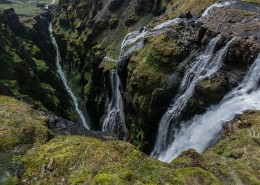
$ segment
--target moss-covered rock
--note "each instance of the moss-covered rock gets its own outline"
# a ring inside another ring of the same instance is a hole
[[[72,137],[60,137],[60,136],[50,141],[48,144],[29,150],[28,155],[23,158],[24,164],[24,172],[22,181],[25,183],[34,184],[40,183],[45,184],[57,184],[61,183],[76,184],[82,184],[86,183],[91,184],[171,184],[183,184],[186,182],[195,182],[195,181],[211,183],[220,184],[220,181],[212,174],[200,168],[194,167],[190,168],[174,169],[168,164],[147,157],[130,144],[124,142],[114,141],[104,141],[76,136]]]
[[[0,152],[5,152],[12,149],[16,146],[22,144],[35,144],[37,145],[46,143],[54,135],[46,128],[46,121],[49,119],[38,112],[34,111],[29,105],[20,102],[12,98],[4,96],[0,96],[0,141],[1,139],[0,146]]]
[[[13,31],[11,23],[5,21],[1,21],[0,30],[1,50],[0,57],[0,81],[3,87],[9,91],[18,99],[22,99],[34,105],[42,110],[49,110],[60,116],[73,120],[77,120],[76,114],[73,107],[72,102],[66,92],[62,82],[56,71],[54,49],[49,38],[48,21],[48,17],[38,16],[30,23],[30,26],[21,24],[18,19],[19,25],[23,29],[18,33]],[[0,19],[6,19],[4,14],[0,14]],[[12,16],[16,15],[13,11]]]

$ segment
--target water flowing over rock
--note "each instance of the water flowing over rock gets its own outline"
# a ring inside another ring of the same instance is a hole
[[[68,93],[72,99],[75,107],[75,109],[79,116],[85,128],[89,129],[89,122],[88,124],[84,115],[80,109],[79,106],[77,98],[73,93],[71,89],[68,85],[68,83],[64,73],[60,64],[60,58],[58,46],[55,38],[52,33],[52,23],[50,23],[49,28],[50,36],[52,43],[55,48],[56,54],[56,59],[55,57],[58,72]]]
[[[120,87],[121,83],[118,75],[116,69],[112,69],[109,75],[111,88],[111,92],[112,96],[109,103],[105,119],[104,119],[102,127],[102,131],[110,132],[115,133],[117,134],[118,138],[125,139],[127,139],[127,132],[128,132],[125,125],[125,117],[123,101],[121,92],[120,91]]]
[[[125,116],[124,103],[123,103],[121,82],[116,69],[111,69],[109,76],[112,96],[109,100],[109,104],[108,104],[104,120],[102,126],[102,130],[108,132],[112,132],[117,134],[119,138],[124,139],[128,138],[128,132],[125,123]],[[125,63],[126,61],[132,53],[140,49],[144,46],[146,38],[151,37],[157,36],[166,32],[168,27],[178,23],[183,19],[176,18],[176,19],[165,22],[159,25],[152,29],[145,27],[141,30],[132,32],[127,34],[123,40],[121,46],[120,53],[118,59],[119,60],[115,60],[110,57],[106,56],[104,60],[118,63],[118,70],[123,70],[121,69],[126,67]]]
[[[214,53],[217,44],[221,37],[221,35],[219,35],[213,39],[212,39],[202,54],[198,56],[193,64],[188,69],[185,74],[181,83],[181,85],[177,94],[173,101],[173,103],[167,111],[163,116],[159,124],[159,131],[158,131],[156,144],[153,152],[152,153],[153,156],[158,156],[158,154],[166,149],[168,145],[173,139],[172,137],[174,132],[175,127],[177,127],[178,120],[180,116],[182,111],[185,107],[188,101],[192,95],[197,84],[202,80],[210,76],[219,70],[225,57],[230,45],[233,40],[230,40],[226,45],[226,46],[216,53]]]
[[[230,0],[232,1],[222,2],[218,2],[212,5],[206,9],[203,13],[201,17],[207,16],[214,8],[221,8],[222,7],[231,5],[234,1]]]
[[[249,109],[256,110],[260,110],[260,105],[259,101],[260,97],[259,83],[260,79],[260,53],[258,56],[245,77],[241,84],[229,93],[224,97],[220,104],[217,105],[210,108],[205,114],[196,116],[189,121],[182,123],[180,129],[175,131],[174,137],[174,141],[171,143],[166,151],[161,153],[158,157],[160,160],[169,162],[178,156],[182,152],[191,148],[195,149],[197,152],[201,153],[205,151],[208,147],[215,143],[219,138],[219,134],[221,133],[223,124],[231,120],[238,114],[240,114]]]

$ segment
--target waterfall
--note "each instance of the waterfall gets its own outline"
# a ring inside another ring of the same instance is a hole
[[[204,114],[195,116],[189,121],[182,123],[181,129],[175,133],[174,140],[165,152],[161,153],[158,158],[163,161],[170,162],[185,150],[192,148],[201,153],[205,151],[211,144],[216,142],[216,140],[221,132],[223,124],[234,119],[235,116],[242,113],[246,110],[260,110],[260,90],[259,86],[260,80],[260,53],[258,56],[240,85],[225,96],[219,104],[208,109],[208,111]]]
[[[219,8],[231,5],[233,2],[232,0],[230,1],[222,2],[218,2],[212,5],[205,10],[201,16],[202,17],[206,16],[215,8]]]
[[[192,94],[195,87],[199,80],[201,80],[210,75],[214,73],[221,66],[216,62],[221,62],[221,58],[214,58],[215,63],[209,62],[211,61],[215,46],[220,36],[212,40],[211,44],[206,50],[204,55],[197,59],[197,62],[190,71],[188,75],[187,73],[186,81],[183,81],[183,86],[179,93],[180,95],[186,91],[187,98],[181,96],[179,100],[180,108],[182,108],[186,105],[187,101]],[[171,29],[169,27],[184,21],[188,19],[176,18],[175,19],[164,22],[152,28],[145,27],[141,30],[131,32],[126,35],[122,42],[119,56],[117,60],[115,60],[107,56],[106,55],[105,60],[113,62],[121,63],[125,61],[133,52],[139,50],[144,46],[144,42],[146,38],[157,36],[166,32]],[[112,96],[109,101],[103,122],[102,126],[102,130],[105,131],[117,133],[119,132],[119,128],[126,130],[125,121],[125,116],[123,106],[123,101],[121,93],[119,89],[121,85],[120,79],[116,69],[111,70],[109,76]],[[167,146],[164,144],[160,146],[160,144],[165,143],[166,137],[167,133],[165,130],[169,127],[165,126],[164,130],[165,131],[158,131],[164,135],[161,139],[165,141],[164,142],[158,141],[158,148],[154,151],[160,151]],[[228,1],[223,3],[217,3],[205,10],[203,16],[207,15],[214,7],[221,7],[229,5]],[[224,55],[226,51],[224,47],[216,57]],[[197,76],[192,76],[197,69],[201,69]],[[186,85],[189,80],[190,82],[189,88],[186,88]],[[176,112],[178,114],[179,109],[173,110],[172,108],[172,112]],[[171,112],[165,113],[170,115]],[[203,63],[199,62],[200,61],[205,61]],[[225,47],[228,48],[228,45]]]
[[[102,125],[102,131],[112,132],[118,134],[123,133],[124,136],[119,136],[125,139],[128,132],[125,123],[125,117],[123,101],[122,94],[120,90],[121,82],[116,69],[111,69],[109,75],[110,84],[111,90],[111,98],[110,98]],[[122,42],[119,56],[117,60],[113,59],[107,55],[104,60],[118,63],[118,64],[123,62],[135,51],[141,49],[144,45],[144,39],[150,37],[165,33],[167,31],[166,27],[178,23],[180,19],[179,18],[172,20],[161,24],[152,29],[148,30],[145,26],[142,31],[135,31],[127,34]]]
[[[211,76],[213,74],[218,71],[233,39],[228,42],[224,47],[214,54],[215,47],[222,35],[218,35],[218,36],[212,39],[201,55],[199,55],[188,69],[185,74],[182,81],[177,94],[173,100],[171,105],[161,119],[159,125],[155,147],[151,155],[156,157],[167,148],[168,144],[173,140],[172,136],[174,132],[174,128],[179,120],[178,120],[188,101],[192,96],[195,88],[198,83],[207,77]]]
[[[107,113],[105,118],[103,122],[102,130],[119,134],[121,132],[123,132],[124,133],[122,137],[123,139],[127,133],[127,131],[125,125],[125,115],[124,111],[122,95],[121,96],[120,87],[121,83],[116,69],[111,69],[109,75],[111,88],[111,92],[112,96],[109,103]]]
[[[75,107],[75,109],[79,116],[85,128],[89,129],[89,125],[87,123],[83,113],[82,112],[79,107],[78,101],[76,96],[73,93],[71,89],[68,85],[67,80],[60,64],[60,56],[58,46],[55,37],[54,38],[52,31],[53,33],[52,23],[49,24],[49,29],[51,41],[54,47],[56,52],[56,56],[55,60],[56,62],[57,70],[67,91],[69,95],[72,99]],[[54,0],[53,3],[55,2]]]

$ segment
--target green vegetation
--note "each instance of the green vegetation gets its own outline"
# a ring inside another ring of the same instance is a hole
[[[167,3],[166,10],[166,14],[167,16],[164,15],[159,17],[161,18],[157,20],[156,23],[165,21],[167,19],[172,19],[177,17],[182,13],[184,13],[190,11],[192,15],[198,15],[202,13],[202,11],[208,7],[218,1],[216,0],[187,0],[183,1],[173,0],[173,2],[171,3]]]
[[[46,41],[41,41],[39,45],[37,39],[40,36],[35,31],[33,27],[29,28],[24,26],[24,31],[18,34],[13,33],[8,23],[0,25],[0,40],[1,38],[0,47],[1,51],[0,56],[0,83],[12,93],[16,98],[25,100],[41,110],[47,111],[51,111],[60,116],[73,120],[77,120],[72,103],[66,92],[53,64],[52,53],[52,49],[49,44],[48,35],[43,35],[46,37]]]
[[[27,18],[32,18],[44,12],[44,7],[52,2],[52,0],[37,0],[33,1],[23,0],[5,0],[0,2],[0,11],[2,11],[6,9],[13,8],[15,9],[15,11],[22,20],[29,19]]]
[[[0,141],[1,139],[0,148],[0,152],[4,152],[12,149],[16,146],[22,144],[31,144],[35,143],[38,144],[42,144],[48,141],[52,136],[51,132],[45,127],[45,123],[48,119],[46,117],[35,111],[27,105],[16,100],[10,97],[0,96]]]
[[[251,3],[260,4],[260,0],[240,0],[242,1]]]
[[[64,137],[59,136],[52,140],[47,144],[30,150],[27,155],[22,159],[25,163],[25,172],[23,178],[24,181],[34,184],[38,183],[47,184],[54,184],[63,181],[69,184],[82,184],[86,183],[93,184],[183,184],[187,177],[196,177],[212,183],[219,184],[220,181],[213,175],[200,168],[195,167],[182,169],[174,169],[168,164],[147,157],[130,144],[118,141],[104,141],[76,136]]]

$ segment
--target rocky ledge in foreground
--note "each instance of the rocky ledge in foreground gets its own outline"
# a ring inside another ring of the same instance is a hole
[[[22,168],[23,173],[20,173],[20,178],[21,184],[192,184],[196,183],[201,184],[259,184],[259,154],[260,111],[248,111],[243,115],[237,117],[235,121],[227,124],[221,141],[202,155],[198,154],[193,150],[188,150],[170,164],[164,163],[148,157],[131,144],[121,141],[103,140],[81,136],[58,136],[53,134],[47,127],[48,118],[40,113],[31,109],[29,105],[5,96],[0,96],[0,103],[1,108],[0,115],[0,137],[1,143],[0,152],[16,148],[22,144],[30,144],[31,149],[22,157],[14,157],[19,163]]]

